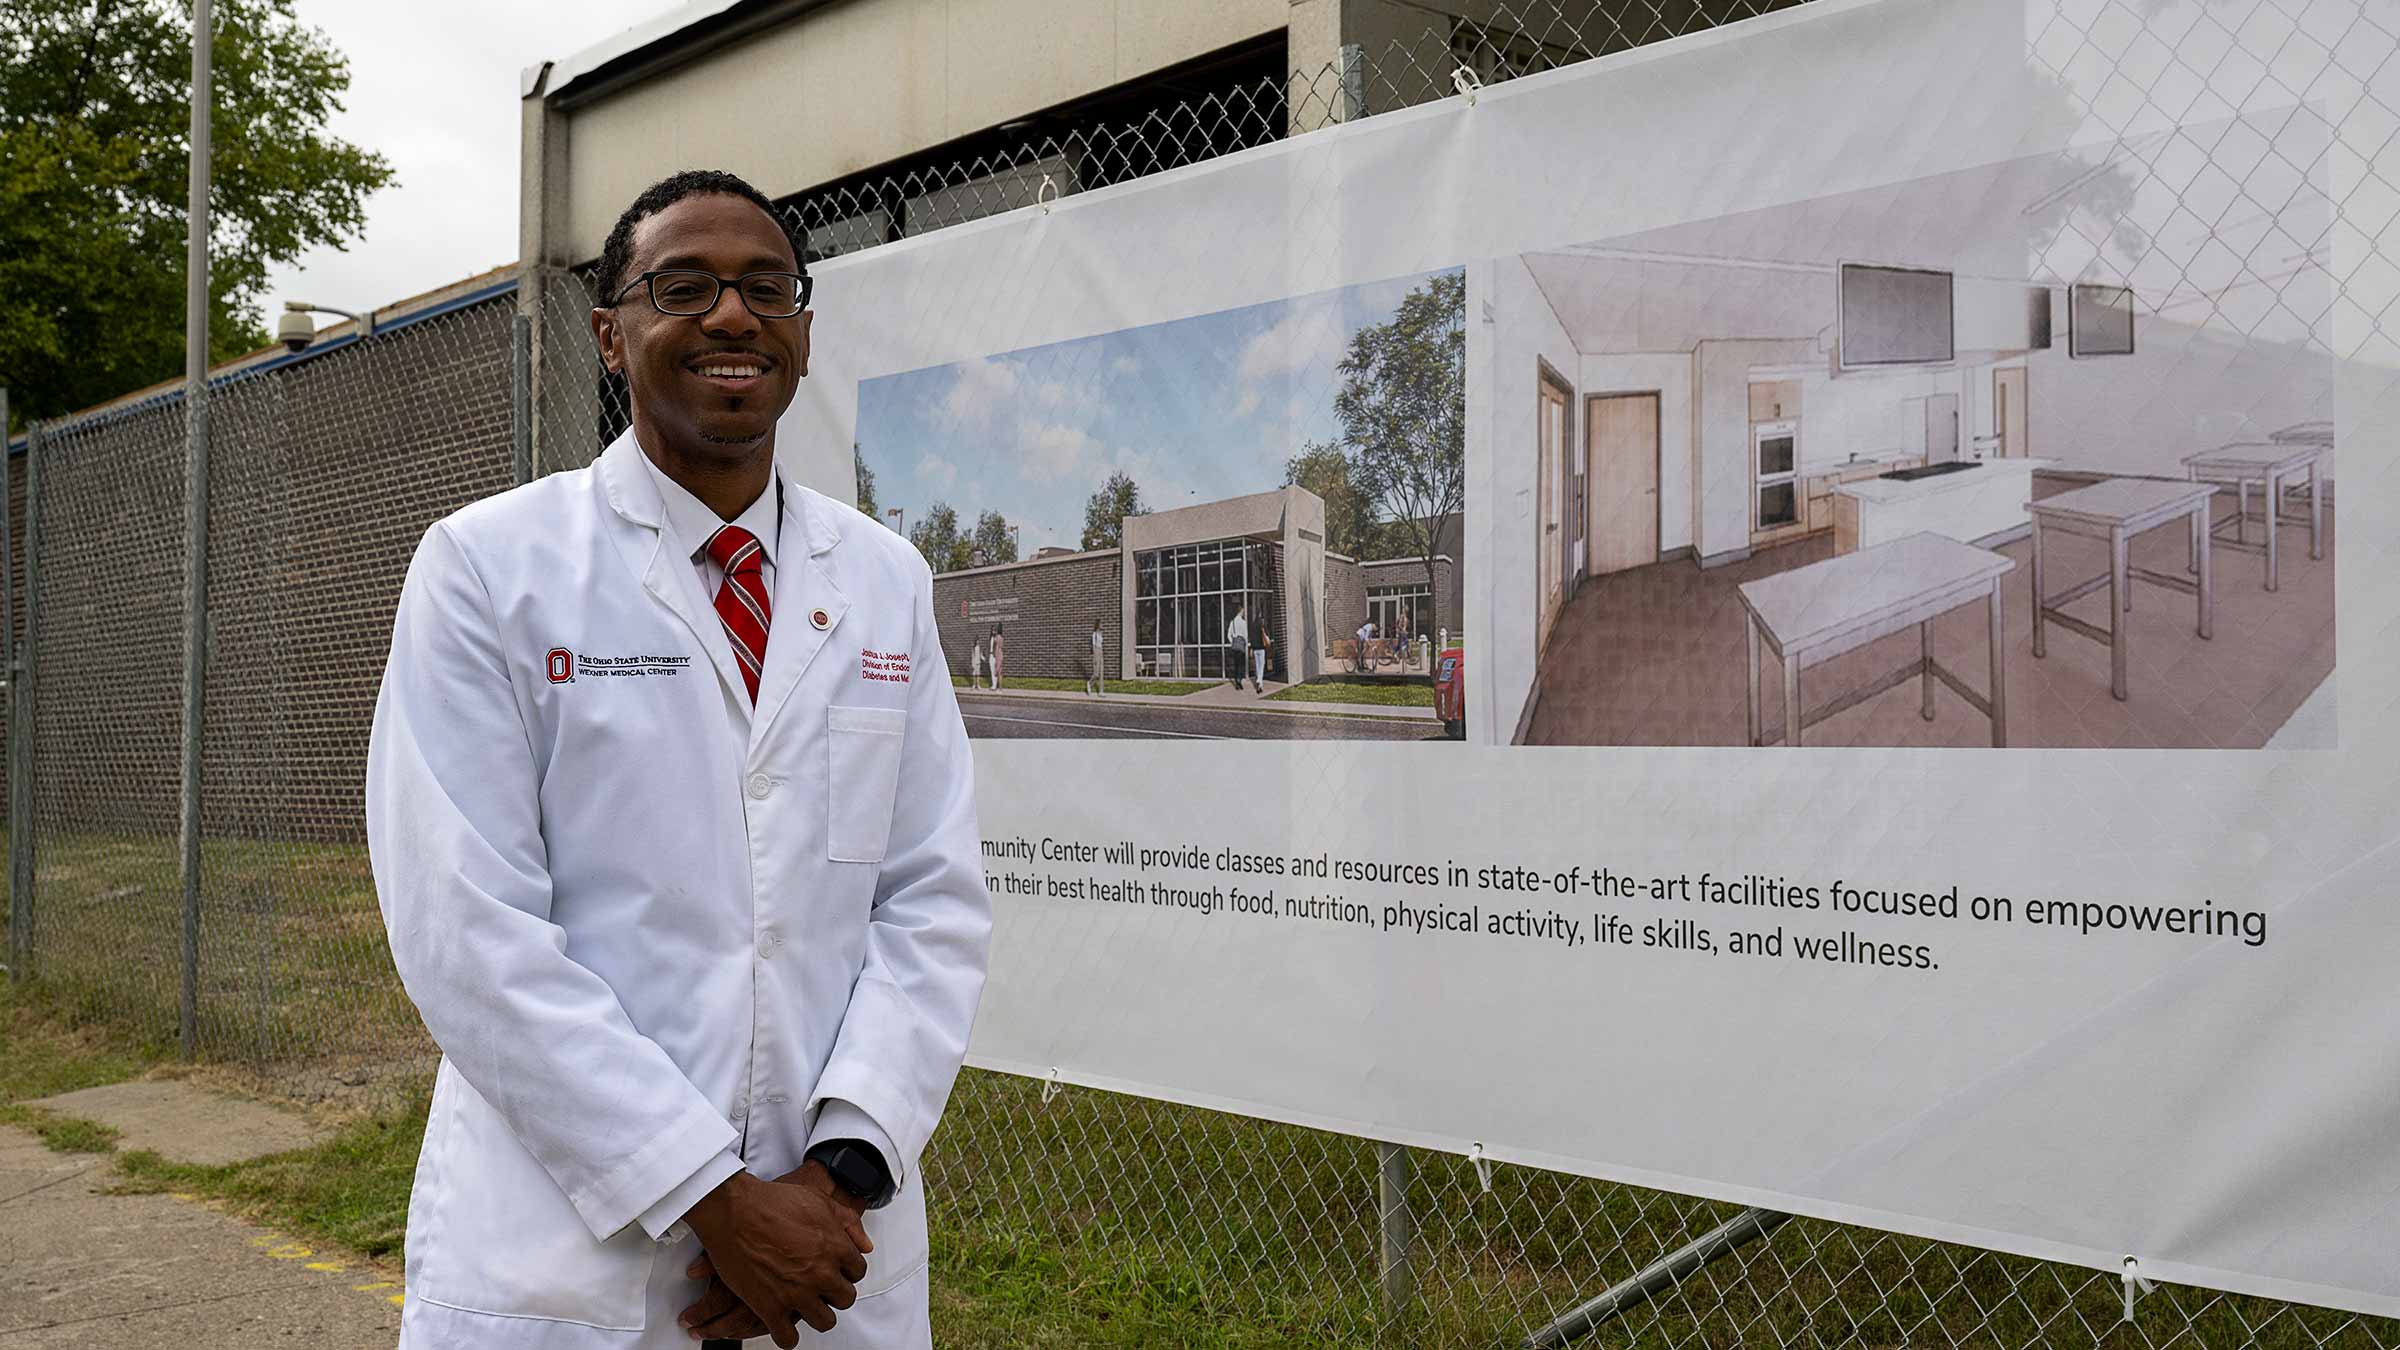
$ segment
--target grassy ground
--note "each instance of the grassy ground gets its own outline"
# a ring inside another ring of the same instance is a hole
[[[1385,683],[1342,680],[1338,677],[1323,677],[1317,680],[1289,687],[1267,697],[1269,701],[1324,702],[1431,708],[1435,705],[1435,691],[1430,683]]]
[[[1077,1088],[1044,1102],[1040,1082],[966,1071],[923,1166],[932,1204],[936,1342],[973,1349],[1105,1346],[1502,1346],[1733,1214],[1731,1207],[1528,1169],[1494,1168],[1489,1191],[1462,1159],[1413,1153],[1413,1304],[1389,1315],[1380,1302],[1376,1146],[1361,1140]],[[228,927],[252,945],[202,946],[251,961],[204,980],[203,1054],[243,1062],[310,1098],[357,1063],[393,1064],[385,1090],[358,1096],[326,1144],[229,1168],[196,1168],[137,1153],[118,1157],[123,1186],[201,1194],[279,1230],[386,1258],[398,1254],[424,1116],[427,1055],[384,964],[361,959],[358,938],[378,932],[356,851],[311,848],[213,856],[216,881],[249,877],[283,901]],[[1798,1219],[1580,1343],[1598,1346],[1969,1346],[2400,1347],[2400,1323],[2173,1288],[2144,1300],[2136,1327],[2120,1327],[2119,1285],[2111,1275]],[[25,1112],[25,1100],[135,1076],[175,1057],[174,944],[127,931],[150,897],[99,898],[124,887],[154,888],[168,847],[95,836],[70,846],[46,840],[36,980],[0,989],[0,1119],[43,1128],[55,1146],[107,1150],[106,1136]],[[309,1053],[253,1060],[258,1048]]]
[[[1102,684],[1107,693],[1167,696],[1181,696],[1199,693],[1222,682],[1198,681],[1109,679]],[[1004,680],[1003,689],[1082,693],[1088,691],[1088,684],[1082,679],[1011,676]],[[964,689],[981,689],[986,687],[969,677],[952,675],[953,687]]]

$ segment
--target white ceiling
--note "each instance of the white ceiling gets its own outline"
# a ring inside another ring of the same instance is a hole
[[[2308,179],[2323,177],[2322,123],[2309,124],[2285,110],[2238,122],[2188,126],[2112,147],[2020,159],[1864,191],[1659,229],[1523,259],[1577,346],[1582,351],[1682,351],[1704,337],[1810,338],[1834,323],[1834,265],[1847,261],[1931,267],[1995,281],[2061,285],[2077,279],[2132,284],[2144,311],[2197,322],[2252,314],[2297,284],[2330,303],[2331,281],[2310,259],[2323,260],[2331,207]],[[2300,313],[2314,312],[2307,300],[2292,296]]]

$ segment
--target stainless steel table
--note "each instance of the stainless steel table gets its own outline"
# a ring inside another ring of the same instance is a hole
[[[2045,627],[2049,623],[2107,645],[2111,651],[2111,694],[2120,701],[2128,698],[2126,617],[2132,606],[2131,580],[2139,579],[2197,596],[2197,634],[2204,639],[2212,638],[2213,606],[2210,506],[2216,488],[2212,484],[2150,479],[2113,479],[2027,503],[2033,521],[2031,578],[2034,607],[2032,655],[2038,659],[2046,656]],[[2051,596],[2045,589],[2044,535],[2049,530],[2106,540],[2110,551],[2110,571]],[[2137,535],[2177,520],[2188,520],[2196,578],[2174,576],[2130,565],[2130,543]],[[2064,605],[2105,587],[2110,593],[2110,626],[2105,630],[2063,612]]]
[[[1915,678],[1921,682],[1920,715],[1929,722],[1935,718],[1934,682],[1938,679],[1990,720],[1992,745],[2006,745],[2005,659],[2000,580],[2017,566],[2011,557],[1923,532],[1740,585],[1736,591],[1745,609],[1749,672],[1748,744],[1764,745],[1763,653],[1771,649],[1783,663],[1784,745],[1799,746],[1805,729]],[[1800,696],[1801,670],[1912,626],[1919,631],[1919,657],[1871,683],[1803,714]],[[1933,658],[1931,621],[1939,615],[1981,599],[1988,609],[1990,696],[1979,695]]]
[[[2228,523],[2234,528],[2234,539],[2216,539],[2224,547],[2265,553],[2265,590],[2272,592],[2279,590],[2280,566],[2279,534],[2281,524],[2308,524],[2311,559],[2322,559],[2322,513],[2320,460],[2328,445],[2317,440],[2272,441],[2260,443],[2237,443],[2184,456],[2182,462],[2191,481],[2236,485],[2237,510],[2231,517],[2211,520],[2207,533],[2216,537]],[[2285,489],[2304,471],[2309,509],[2305,517],[2287,516],[2284,510]],[[2250,490],[2254,483],[2264,489],[2264,543],[2249,542]],[[2198,563],[2196,544],[2190,564],[2196,571]]]

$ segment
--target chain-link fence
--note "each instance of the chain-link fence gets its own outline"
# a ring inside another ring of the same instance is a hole
[[[6,947],[13,976],[61,1013],[250,1068],[299,1096],[367,1091],[421,1080],[434,1052],[388,965],[362,841],[365,740],[399,586],[417,538],[441,515],[532,475],[585,466],[625,423],[623,389],[599,368],[589,331],[589,273],[533,270],[531,298],[506,285],[386,321],[374,334],[226,380],[212,393],[200,871],[188,894],[179,849],[187,497],[184,404],[174,394],[36,428],[9,473],[11,899]],[[1229,1344],[1487,1345],[1587,1335],[1592,1345],[2400,1346],[2400,1324],[2195,1289],[2165,1287],[2131,1308],[2119,1276],[1522,1168],[1500,1167],[1158,1102],[967,1071],[925,1164],[945,1282],[935,1315],[984,1342],[1141,1340],[1152,1308],[1201,1306]],[[2400,292],[2400,23],[2388,0],[2027,0],[2031,48],[2082,117],[2117,133],[2125,187],[2113,218],[2061,213],[2051,263],[2062,280],[2112,279],[2235,328],[2391,365],[2391,299]],[[1788,7],[1782,0],[1520,1],[1367,6],[1383,23],[1321,68],[1230,87],[1126,121],[1048,132],[961,163],[805,194],[788,205],[816,257],[838,255],[1504,80]],[[2141,135],[2215,93],[2236,110],[2272,91],[2306,103],[2347,157],[2321,239],[2274,234],[2291,194],[2329,176],[2284,148]]]

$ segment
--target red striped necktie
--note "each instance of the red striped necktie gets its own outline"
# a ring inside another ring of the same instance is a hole
[[[752,703],[756,701],[769,634],[771,608],[763,577],[763,548],[755,535],[730,523],[720,528],[708,541],[705,551],[724,573],[714,604],[741,668]]]

